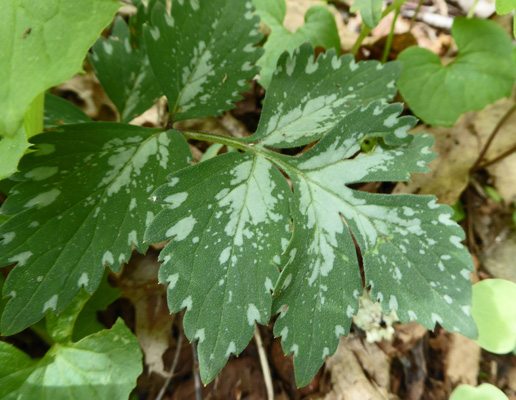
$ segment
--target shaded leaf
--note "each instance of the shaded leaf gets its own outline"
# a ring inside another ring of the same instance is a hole
[[[44,122],[44,129],[51,129],[63,124],[75,124],[79,123],[92,122],[92,120],[79,108],[75,104],[60,97],[47,93],[45,95]]]
[[[164,181],[167,174],[188,164],[190,153],[185,140],[175,131],[162,132],[158,130],[114,123],[93,123],[77,125],[68,125],[32,138],[37,151],[29,154],[21,161],[18,179],[26,180],[14,188],[0,210],[2,214],[13,216],[0,227],[0,265],[18,264],[8,275],[3,294],[11,298],[4,312],[2,323],[3,334],[13,334],[36,322],[49,310],[59,313],[66,308],[82,287],[90,293],[96,290],[107,264],[115,271],[119,271],[121,264],[130,258],[132,244],[142,253],[148,248],[143,242],[144,228],[161,208],[148,201],[149,194]]]
[[[95,73],[109,97],[117,107],[122,122],[129,122],[152,106],[155,100],[161,96],[161,90],[150,66],[143,42],[140,47],[134,47],[132,43],[129,28],[122,18],[118,17],[115,21],[112,34],[108,39],[100,38],[93,46],[89,59],[95,69]]]

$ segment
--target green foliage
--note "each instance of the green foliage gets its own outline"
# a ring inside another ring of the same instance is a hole
[[[130,28],[120,16],[115,21],[112,34],[107,40],[102,38],[97,41],[94,45],[89,59],[95,69],[96,74],[104,89],[117,108],[122,122],[129,122],[152,106],[155,100],[161,96],[161,90],[151,69],[143,41],[139,47],[134,47],[130,32]]]
[[[255,136],[229,143],[246,151],[223,155],[172,174],[168,183],[153,193],[152,199],[165,207],[147,228],[146,239],[151,242],[174,238],[161,253],[160,282],[169,283],[169,302],[173,312],[187,307],[184,322],[185,333],[190,340],[198,339],[201,376],[206,383],[213,379],[231,353],[239,354],[252,337],[255,322],[264,323],[270,319],[271,302],[270,291],[274,288],[273,312],[282,312],[275,325],[275,334],[282,337],[284,351],[295,353],[296,381],[301,386],[308,383],[327,356],[336,351],[339,335],[348,333],[362,287],[351,231],[361,248],[367,284],[371,285],[373,299],[381,301],[385,312],[395,309],[402,321],[416,320],[431,329],[437,321],[448,329],[474,338],[476,331],[469,312],[471,259],[461,243],[463,231],[450,219],[452,212],[449,207],[436,205],[434,197],[374,195],[349,189],[346,185],[362,182],[409,180],[410,173],[427,171],[425,164],[435,157],[429,150],[434,141],[427,135],[408,136],[407,131],[416,123],[412,117],[398,118],[402,106],[386,106],[378,100],[391,97],[396,69],[393,64],[383,67],[377,62],[354,63],[349,56],[337,57],[332,51],[320,56],[315,63],[312,47],[304,45],[290,58],[285,54],[280,61],[265,100],[261,120]],[[306,144],[322,137],[317,145],[299,157],[287,157],[268,150],[265,146],[285,148]],[[366,137],[384,138],[373,151],[350,160]],[[278,168],[288,175],[293,184],[294,197]],[[291,86],[296,86],[297,96],[293,101],[288,95]],[[455,279],[453,287],[444,284],[451,274]],[[283,266],[277,285],[276,266]],[[359,88],[349,95],[351,84]],[[293,236],[289,225],[293,218]]]
[[[173,16],[168,14],[164,5],[157,3],[152,10],[151,23],[145,30],[145,41],[151,65],[159,83],[169,102],[169,112],[174,121],[218,115],[224,111],[235,107],[233,103],[241,99],[240,93],[250,88],[247,82],[257,74],[258,68],[254,64],[262,52],[260,48],[254,46],[261,38],[258,28],[259,19],[253,12],[252,3],[239,0],[212,0],[199,3],[195,1],[174,1],[172,9]]]
[[[479,330],[478,340],[478,344],[485,349],[491,352],[499,354],[504,354],[513,351],[516,347],[516,309],[514,306],[516,303],[516,284],[507,280],[499,279],[487,279],[478,283],[473,286],[473,304],[471,312]]]
[[[271,32],[264,46],[264,53],[257,63],[261,68],[259,82],[265,89],[269,88],[270,82],[280,56],[287,50],[291,55],[294,50],[308,40],[315,48],[319,46],[328,49],[334,49],[340,53],[340,40],[335,20],[333,15],[326,6],[314,6],[309,9],[305,16],[305,24],[293,33],[283,26],[283,22],[286,12],[286,5],[285,0],[253,0],[253,3],[264,23],[270,27]]]
[[[502,15],[508,14],[512,12],[516,9],[516,1],[514,0],[496,0],[495,2],[496,12],[497,14]],[[516,37],[516,20],[513,20],[513,32]]]
[[[3,9],[0,18],[0,35],[2,39],[0,46],[0,52],[4,61],[0,65],[0,90],[3,94],[0,98],[0,138],[0,152],[3,156],[0,165],[0,180],[14,173],[19,160],[29,145],[26,140],[35,133],[26,132],[23,126],[23,119],[34,99],[45,90],[62,82],[81,70],[84,56],[103,28],[109,23],[120,4],[117,0],[82,0],[71,2],[63,2],[56,0],[8,0],[2,4]]]
[[[173,0],[170,15],[164,1],[157,0],[137,3],[138,13],[127,23],[117,20],[110,38],[96,42],[91,60],[101,81],[125,122],[150,106],[161,90],[168,98],[170,122],[215,115],[232,108],[262,64],[261,83],[268,87],[257,131],[250,137],[239,139],[213,134],[164,128],[151,129],[119,123],[78,123],[86,118],[72,106],[57,111],[59,101],[50,97],[45,124],[56,128],[33,138],[34,151],[26,155],[13,179],[18,181],[0,210],[0,217],[10,217],[0,225],[0,265],[16,264],[3,286],[3,295],[9,298],[2,316],[2,334],[15,334],[46,316],[46,328],[37,328],[57,342],[42,360],[33,362],[17,349],[1,344],[5,357],[15,361],[0,368],[0,379],[7,379],[0,389],[32,398],[65,397],[72,386],[78,397],[126,398],[141,368],[136,340],[122,323],[101,332],[93,314],[117,297],[104,280],[96,298],[89,295],[98,288],[108,266],[117,273],[134,249],[144,253],[150,243],[171,239],[161,253],[160,283],[168,284],[167,297],[172,313],[186,308],[183,327],[189,340],[197,340],[201,375],[205,384],[213,379],[231,355],[241,353],[252,337],[256,322],[266,324],[274,314],[280,313],[274,328],[286,353],[294,353],[297,384],[307,385],[326,357],[334,353],[340,336],[348,333],[363,289],[356,249],[361,253],[366,285],[385,313],[395,310],[401,321],[415,320],[432,330],[437,322],[447,329],[473,338],[478,334],[470,313],[472,260],[462,243],[464,231],[452,220],[453,209],[437,204],[434,196],[372,194],[354,189],[357,183],[407,181],[412,173],[426,172],[435,155],[430,150],[434,140],[427,134],[408,135],[417,119],[401,115],[401,104],[388,105],[396,93],[395,83],[400,71],[400,63],[356,62],[351,55],[341,56],[333,49],[316,57],[312,46],[341,47],[333,35],[335,21],[326,8],[312,8],[306,16],[307,24],[292,35],[282,26],[285,10],[283,3],[255,0],[256,14],[250,0]],[[203,161],[194,166],[186,138],[215,143]],[[263,50],[255,45],[261,40],[256,13],[261,15],[272,31]],[[454,30],[461,52],[465,40],[460,26],[472,27],[459,19]],[[315,143],[298,157],[277,152]],[[280,57],[274,48],[279,40],[285,53]],[[491,27],[475,21],[474,26],[491,31]],[[509,76],[508,63],[498,75]],[[146,58],[160,88],[156,89]],[[216,155],[224,145],[229,152]],[[110,369],[109,380],[102,372]]]
[[[142,355],[136,338],[120,319],[110,330],[105,330],[87,337],[77,342],[65,342],[55,344],[40,361],[33,360],[20,350],[4,342],[0,342],[0,398],[8,400],[21,398],[31,400],[50,399],[61,400],[70,399],[71,392],[74,399],[107,398],[125,400],[136,384],[136,379],[142,372],[141,359]]]
[[[463,384],[458,386],[452,393],[449,400],[508,400],[508,397],[501,390],[494,386],[487,383],[485,383],[475,388],[471,386]]]
[[[403,63],[403,71],[397,84],[404,99],[415,114],[425,122],[432,125],[452,126],[460,115],[466,112],[480,109],[504,96],[509,97],[513,87],[516,69],[512,56],[512,41],[502,28],[491,21],[477,19],[455,18],[452,30],[452,34],[459,49],[457,57],[448,66],[443,66],[439,57],[428,50],[418,47],[411,47],[402,52],[397,59]]]
[[[144,228],[161,208],[148,201],[149,194],[164,181],[167,174],[188,164],[190,153],[187,144],[178,133],[113,123],[91,123],[76,125],[67,125],[32,138],[37,150],[21,160],[18,178],[26,180],[14,188],[1,209],[1,214],[14,215],[0,227],[1,242],[0,265],[19,263],[9,274],[3,293],[11,297],[4,313],[1,326],[4,334],[16,333],[37,321],[49,310],[59,313],[66,308],[82,287],[90,293],[96,290],[107,264],[115,271],[119,271],[121,264],[130,258],[132,245],[142,253],[149,245],[143,243]]]
[[[43,119],[44,129],[52,129],[64,124],[75,124],[79,123],[92,122],[92,120],[79,108],[73,104],[73,103],[62,98],[48,93],[46,93],[44,101],[45,105]]]
[[[355,0],[353,4],[350,9],[351,13],[352,12],[360,11],[360,14],[363,21],[369,28],[373,28],[377,26],[381,19],[382,13],[382,8],[383,0]]]

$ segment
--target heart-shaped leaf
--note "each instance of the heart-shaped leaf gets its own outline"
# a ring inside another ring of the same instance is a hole
[[[466,112],[480,109],[504,96],[510,96],[513,87],[516,70],[512,57],[512,41],[502,28],[490,20],[455,18],[452,30],[452,34],[459,49],[458,54],[451,64],[443,66],[437,54],[420,47],[411,47],[402,52],[397,59],[403,63],[403,70],[397,85],[404,99],[415,114],[425,122],[432,125],[452,126],[460,115]]]

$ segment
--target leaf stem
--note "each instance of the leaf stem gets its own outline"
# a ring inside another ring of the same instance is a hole
[[[186,130],[179,130],[180,134],[181,132],[185,138],[190,139],[208,142],[217,143],[236,148],[240,150],[248,151],[249,150],[254,150],[252,145],[249,145],[240,141],[240,140],[230,137],[222,135],[217,134],[194,131]]]
[[[386,63],[390,52],[391,47],[394,34],[395,25],[400,12],[400,7],[396,8],[390,31],[385,44],[383,55],[381,60],[382,64]]]
[[[470,174],[475,172],[505,157],[511,153],[506,152],[497,157],[493,160],[489,161],[482,165],[480,165],[491,145],[494,139],[504,124],[507,120],[516,110],[516,104],[514,104],[505,114],[498,122],[492,132],[483,148],[476,161],[470,170]],[[509,151],[515,151],[510,149]],[[509,153],[505,155],[505,153]]]
[[[355,42],[350,51],[355,57],[364,39],[370,34],[371,28],[367,27],[364,23],[362,23],[360,35]],[[382,13],[381,17],[382,19],[391,12],[396,9],[400,9],[403,4],[409,0],[396,0],[386,8]]]

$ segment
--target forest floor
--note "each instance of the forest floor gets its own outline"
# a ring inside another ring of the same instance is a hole
[[[139,399],[193,399],[200,395],[205,399],[268,399],[266,386],[273,387],[275,399],[379,400],[384,399],[429,400],[448,399],[452,390],[461,382],[474,386],[487,381],[503,390],[511,400],[516,400],[516,358],[515,354],[495,355],[483,350],[473,341],[458,334],[452,334],[438,327],[432,332],[415,323],[393,323],[395,316],[384,317],[374,306],[365,304],[370,320],[355,323],[349,336],[341,339],[336,355],[329,358],[310,384],[303,388],[296,388],[291,356],[284,356],[279,341],[272,334],[273,321],[267,326],[261,326],[249,346],[238,358],[233,356],[218,377],[206,387],[196,384],[194,349],[182,333],[182,314],[170,315],[166,304],[165,287],[157,284],[157,245],[145,256],[135,254],[120,276],[111,275],[108,282],[122,291],[122,296],[98,316],[109,327],[120,315],[139,338],[145,357],[145,373],[140,377],[135,393]],[[462,204],[463,219],[459,222],[467,233],[466,243],[472,255],[476,269],[472,281],[495,277],[516,281],[516,236],[513,216],[516,197],[516,153],[509,155],[482,169],[477,168],[479,159],[493,160],[516,143],[516,116],[513,99],[502,99],[481,111],[464,114],[452,128],[418,125],[415,130],[435,135],[437,159],[430,164],[431,173],[414,175],[409,184],[367,184],[357,189],[371,192],[433,194],[444,204]],[[389,58],[393,61],[404,48],[416,44],[429,49],[444,58],[453,56],[456,49],[449,33],[454,17],[467,14],[474,1],[449,2],[435,0],[423,2],[416,18],[411,20],[419,3],[409,1],[404,5],[395,26],[395,38]],[[191,129],[241,137],[255,131],[265,92],[255,83],[235,108],[221,117],[182,122],[183,126]],[[117,121],[117,112],[90,71],[54,88],[52,92],[77,104],[94,120]],[[359,16],[349,13],[349,2],[337,2],[334,10],[344,52],[356,41],[361,21]],[[392,22],[392,13],[372,31],[360,51],[359,59],[380,59]],[[307,8],[318,2],[310,0],[290,0],[285,26],[293,31],[301,25]],[[480,0],[475,8],[480,18],[490,17],[510,32],[512,21],[510,16],[492,16],[495,4]],[[29,330],[17,335],[16,343],[37,357],[40,343]],[[162,102],[133,122],[147,126],[159,126],[163,108]],[[200,159],[208,146],[203,143],[190,142],[196,162]],[[485,153],[486,144],[491,136],[496,136]],[[173,376],[168,372],[177,357]],[[270,372],[259,359],[264,355]]]

